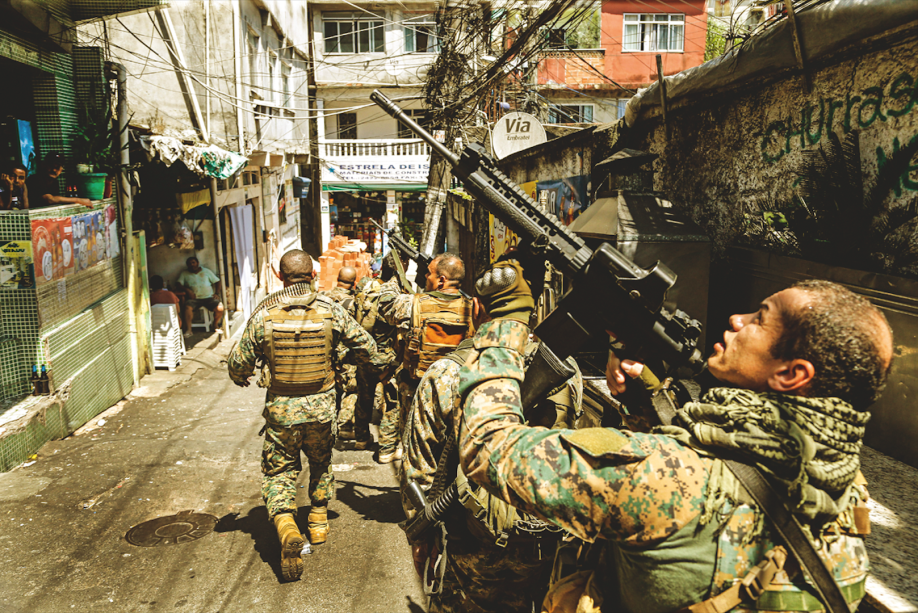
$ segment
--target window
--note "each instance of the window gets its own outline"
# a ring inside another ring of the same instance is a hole
[[[292,105],[290,86],[290,82],[291,66],[282,61],[281,66],[282,92],[282,106],[289,109]]]
[[[426,110],[420,109],[406,109],[405,113],[420,125],[429,131],[429,114]],[[398,138],[405,139],[417,138],[413,131],[401,122],[398,123]]]
[[[570,123],[593,123],[593,104],[586,105],[553,105],[549,110],[549,123],[553,124]]]
[[[267,53],[268,69],[268,83],[264,98],[271,103],[276,103],[277,95],[276,97],[275,73],[276,55],[272,52]]]
[[[366,13],[334,12],[328,12],[323,15],[326,53],[385,53],[383,21],[370,19]]]
[[[440,49],[440,40],[438,33],[437,26],[433,14],[427,14],[407,19],[404,27],[405,41],[405,52],[420,53],[439,53]]]
[[[357,139],[357,113],[342,113],[338,115],[338,139],[346,139],[353,140]]]
[[[549,49],[567,49],[566,40],[566,28],[549,28],[547,31],[547,43]]]
[[[621,119],[625,114],[627,104],[630,99],[619,99],[617,102],[617,115],[616,119]]]
[[[258,67],[258,63],[259,45],[260,37],[255,34],[250,30],[247,30],[249,69],[249,84],[252,89],[257,88],[260,84],[260,79]]]
[[[655,51],[672,52],[683,52],[684,22],[685,18],[683,14],[624,14],[624,35],[623,52],[651,52]]]

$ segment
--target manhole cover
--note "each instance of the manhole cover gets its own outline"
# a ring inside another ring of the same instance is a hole
[[[201,538],[212,532],[218,522],[218,518],[212,515],[184,511],[177,514],[153,519],[134,526],[125,535],[126,540],[134,546],[150,547],[190,542]]]

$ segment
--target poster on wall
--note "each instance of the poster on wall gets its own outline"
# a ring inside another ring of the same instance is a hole
[[[490,262],[494,262],[509,249],[516,246],[519,242],[518,236],[508,228],[499,220],[489,213],[489,228]],[[536,201],[537,198],[537,181],[532,181],[520,185],[524,192]]]
[[[32,244],[28,241],[2,241],[0,245],[0,287],[10,289],[25,289],[34,287],[34,270],[32,254]]]
[[[31,220],[32,248],[34,257],[36,284],[41,285],[62,277],[62,259],[61,238],[58,219]]]
[[[114,205],[110,205],[104,210],[105,228],[107,251],[107,257],[110,259],[120,254],[120,242],[119,238],[116,211]]]
[[[90,216],[92,224],[92,231],[94,235],[92,256],[93,260],[92,265],[102,262],[106,257],[107,247],[107,243],[105,235],[105,215],[104,211],[94,211]]]
[[[543,198],[543,192],[547,194],[546,200],[549,213],[555,216],[565,225],[570,225],[589,205],[588,196],[590,189],[590,175],[581,175],[553,181],[538,181],[537,188],[539,198]]]
[[[92,218],[93,214],[89,213],[71,217],[74,246],[75,272],[86,270],[94,264],[93,253],[95,234],[92,227],[93,222]]]
[[[73,240],[72,225],[71,218],[61,218],[57,220],[61,238],[61,249],[62,263],[61,261],[62,276],[71,275],[74,271],[74,263]]]

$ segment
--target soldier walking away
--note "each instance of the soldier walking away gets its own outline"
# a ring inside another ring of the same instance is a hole
[[[454,478],[461,507],[447,513],[444,520],[446,535],[436,530],[432,542],[424,539],[412,544],[413,559],[422,577],[439,552],[445,565],[441,586],[433,591],[428,611],[432,613],[530,613],[534,606],[540,606],[545,593],[555,551],[563,533],[561,529],[513,508],[466,478],[459,469],[457,444],[462,412],[459,392],[459,370],[474,347],[474,339],[465,339],[453,353],[435,362],[422,377],[409,410],[403,434],[404,456],[400,474],[403,504],[409,519],[416,512],[406,492],[410,482],[417,484],[432,497],[438,495],[436,483],[439,473],[446,472],[448,480]],[[491,314],[527,323],[533,309],[533,300],[527,289],[523,290],[516,285],[496,287],[499,280],[489,276],[476,283],[476,296],[472,301],[475,324],[486,322]],[[572,428],[581,412],[582,378],[572,359],[568,359],[575,368],[575,375],[527,412],[528,423],[550,428]],[[539,345],[531,343],[531,351]]]
[[[398,297],[406,293],[398,278],[396,261],[396,251],[390,251],[383,260],[380,279],[369,282],[357,296],[357,318],[362,327],[371,333],[380,351],[391,350],[393,358],[381,383],[371,376],[365,376],[358,367],[358,400],[355,409],[354,432],[356,450],[366,449],[372,441],[369,427],[374,405],[378,399],[381,412],[379,431],[380,446],[385,441],[398,440],[398,405],[396,375],[400,366],[395,357],[397,338],[396,329],[386,321],[382,313],[390,308]]]
[[[314,275],[311,257],[301,250],[290,250],[281,258],[280,275],[287,294],[272,305],[256,309],[228,360],[229,375],[236,385],[248,387],[257,363],[263,364],[261,386],[266,387],[264,442],[262,457],[262,492],[269,516],[275,524],[282,547],[281,566],[284,579],[297,580],[304,570],[300,554],[305,542],[296,523],[296,480],[302,468],[300,453],[305,453],[309,464],[308,492],[311,505],[308,521],[309,540],[314,544],[325,543],[328,535],[327,506],[334,493],[334,479],[330,465],[335,433],[335,394],[332,355],[342,344],[353,352],[355,363],[372,373],[392,362],[392,354],[378,353],[374,340],[340,306],[326,296],[316,293],[312,285]]]
[[[338,436],[343,439],[354,439],[353,423],[356,400],[357,383],[356,378],[356,366],[346,348],[342,347],[334,357],[334,363],[336,382]],[[354,287],[356,283],[357,270],[350,266],[344,266],[339,272],[336,286],[323,293],[340,305],[352,318],[356,317],[356,307]]]
[[[395,436],[383,438],[381,432],[379,463],[385,463],[401,457],[400,436],[410,404],[421,378],[433,362],[451,353],[464,340],[472,335],[471,300],[458,288],[465,276],[465,268],[461,258],[454,254],[444,253],[433,259],[428,268],[425,292],[417,294],[399,296],[383,313],[388,323],[398,329],[402,368],[399,377],[399,414]]]
[[[547,519],[594,546],[598,560],[553,584],[542,610],[565,610],[564,601],[589,610],[635,612],[759,610],[780,611],[853,610],[864,595],[868,563],[863,537],[869,532],[866,485],[859,471],[859,454],[870,407],[885,385],[892,358],[892,333],[883,315],[865,299],[831,282],[805,281],[766,298],[756,313],[735,316],[707,364],[712,375],[729,387],[711,388],[700,401],[683,404],[669,425],[649,434],[606,428],[550,431],[523,425],[519,386],[523,378],[522,355],[530,329],[524,323],[500,317],[479,327],[473,350],[460,374],[463,417],[460,444],[461,467],[469,479],[515,507]],[[612,390],[626,381],[617,358],[612,358],[607,371]],[[632,376],[638,369],[630,361],[624,367]],[[805,561],[806,573],[796,562]]]

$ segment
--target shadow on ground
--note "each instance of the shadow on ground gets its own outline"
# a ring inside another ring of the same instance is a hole
[[[274,524],[268,517],[267,508],[263,505],[250,509],[245,516],[238,513],[229,513],[220,518],[213,531],[218,533],[241,532],[249,535],[253,539],[255,549],[263,561],[271,567],[279,582],[285,582],[282,574],[280,561],[281,555],[280,545]],[[297,509],[297,523],[302,533],[307,534],[306,521],[310,506],[304,506]],[[328,514],[329,520],[334,520],[340,516],[334,511],[329,509]]]
[[[401,506],[401,500],[398,486],[376,486],[346,481],[336,477],[337,486],[335,496],[338,501],[346,505],[365,519],[385,523],[397,523],[405,519]],[[375,492],[368,495],[367,491]]]

